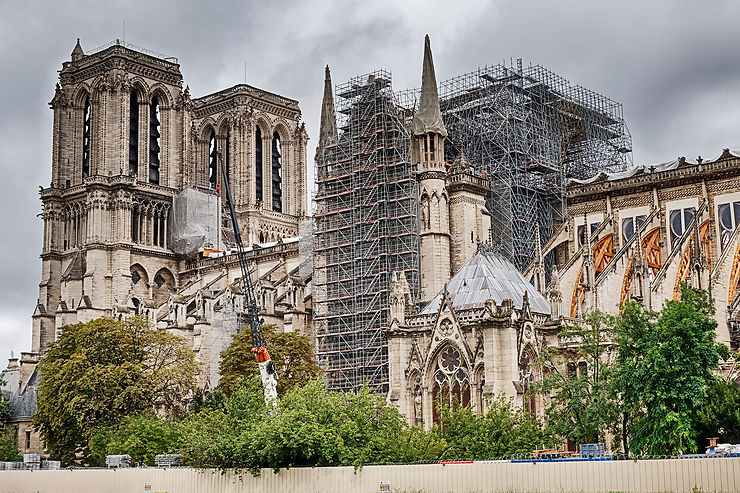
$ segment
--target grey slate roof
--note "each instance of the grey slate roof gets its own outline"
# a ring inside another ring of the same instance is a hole
[[[11,373],[6,370],[4,376],[7,380],[7,385],[3,388],[2,393],[5,398],[10,401],[11,416],[10,421],[27,419],[33,416],[37,408],[38,382],[37,373],[35,369],[22,394],[18,394],[18,379],[19,373],[16,366],[16,371]]]
[[[493,299],[499,306],[504,299],[511,299],[517,309],[521,309],[525,291],[528,295],[531,311],[541,314],[550,314],[550,304],[522,274],[508,261],[484,248],[479,248],[478,252],[465,263],[449,282],[447,286],[448,295],[455,310],[483,307],[487,299]],[[443,296],[442,291],[422,309],[421,314],[432,314],[438,312]]]

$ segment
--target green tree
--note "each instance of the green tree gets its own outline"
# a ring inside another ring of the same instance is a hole
[[[7,427],[0,424],[0,461],[18,461],[22,460],[21,454],[16,442],[15,435],[10,427]]]
[[[40,380],[37,412],[34,416],[34,424],[39,428],[50,455],[66,464],[73,463],[80,452],[85,462],[89,456],[88,443],[99,428],[116,424],[124,417],[134,415],[146,410],[156,411],[171,416],[181,415],[184,410],[184,399],[194,388],[196,366],[192,353],[185,340],[166,331],[153,329],[146,318],[134,317],[122,322],[105,318],[63,327],[58,340],[51,344],[39,364]]]
[[[614,332],[614,341],[618,349],[615,360],[613,373],[610,385],[612,394],[616,399],[619,415],[615,425],[615,429],[621,441],[623,453],[630,455],[630,440],[634,419],[642,413],[643,403],[641,397],[643,387],[639,374],[642,370],[641,361],[654,343],[652,329],[657,313],[645,309],[641,303],[629,302],[624,306],[621,316],[617,320]]]
[[[716,321],[712,318],[713,308],[707,294],[684,286],[680,301],[669,300],[657,316],[633,306],[625,309],[626,315],[616,329],[616,340],[619,346],[615,380],[625,412],[629,414],[630,450],[634,453],[658,455],[697,451],[697,427],[699,420],[699,411],[707,402],[708,389],[716,380],[715,374],[720,358],[729,356],[726,346],[715,342]]]
[[[610,372],[609,357],[611,350],[611,337],[615,320],[612,316],[599,312],[593,312],[586,315],[582,324],[565,325],[559,335],[561,346],[548,348],[542,359],[542,366],[546,370],[543,379],[532,386],[531,391],[542,393],[551,397],[550,403],[546,410],[547,420],[550,429],[560,436],[569,439],[575,443],[588,443],[603,442],[610,427],[617,415],[617,407],[610,391]]]
[[[278,395],[282,396],[294,386],[302,386],[321,375],[321,370],[314,358],[309,338],[293,332],[281,333],[276,331],[274,326],[269,324],[262,327],[268,350],[277,370],[278,379],[277,384]],[[219,369],[221,377],[218,385],[224,392],[228,393],[245,377],[251,377],[259,374],[256,358],[251,351],[252,345],[250,330],[244,330],[235,336],[229,347],[222,351]]]
[[[556,441],[554,437],[535,416],[525,410],[513,406],[511,402],[501,397],[488,399],[488,410],[483,416],[477,416],[469,406],[444,406],[441,410],[439,433],[448,446],[441,456],[451,459],[471,459],[475,460],[496,458],[514,454],[528,453],[544,444],[553,445]]]
[[[302,387],[295,386],[280,398],[279,413],[271,413],[266,410],[259,380],[253,377],[233,389],[220,409],[206,409],[185,421],[182,445],[188,464],[199,467],[246,468],[255,473],[262,467],[276,468],[298,466],[359,465],[376,462],[396,462],[438,458],[447,445],[436,433],[428,433],[419,428],[410,428],[401,414],[381,396],[374,394],[367,388],[345,393],[328,391],[321,381],[315,380]]]
[[[11,405],[10,401],[6,399],[2,392],[0,392],[0,424],[4,423],[11,415],[12,411],[11,410]],[[1,378],[0,379],[0,388],[4,387],[8,383]]]
[[[700,451],[707,446],[709,437],[717,437],[720,443],[740,443],[740,386],[738,382],[718,378],[708,389],[706,403],[698,410],[697,443]]]
[[[178,451],[181,433],[181,425],[176,422],[169,421],[150,412],[146,412],[138,415],[125,417],[117,426],[100,428],[90,441],[91,463],[98,465],[104,465],[106,455],[112,455],[129,454],[137,464],[154,465],[154,457],[158,454],[174,453]]]

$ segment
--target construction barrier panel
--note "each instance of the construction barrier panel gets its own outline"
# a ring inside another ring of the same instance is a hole
[[[276,474],[267,468],[256,478],[246,471],[242,472],[177,468],[39,470],[25,471],[0,471],[0,493],[235,493],[240,492],[283,493],[295,492],[316,493],[365,493],[384,491],[413,493],[520,492],[680,492],[727,493],[740,491],[740,457],[727,458],[601,461],[583,462],[530,462],[526,463],[486,462],[445,464],[366,466],[356,471],[353,467],[294,468],[281,470]]]

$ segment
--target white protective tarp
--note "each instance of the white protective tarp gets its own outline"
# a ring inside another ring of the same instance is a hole
[[[219,209],[219,196],[207,193],[194,189],[185,189],[173,198],[172,217],[170,222],[171,226],[171,247],[176,253],[193,257],[204,247],[217,248],[219,243],[219,222],[220,218]]]

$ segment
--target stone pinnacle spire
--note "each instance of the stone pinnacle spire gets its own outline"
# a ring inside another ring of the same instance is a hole
[[[420,100],[418,109],[414,115],[412,123],[412,130],[415,135],[423,135],[430,132],[446,137],[447,133],[441,114],[439,103],[437,85],[430,44],[429,36],[425,35],[424,55],[422,73],[422,83]]]
[[[81,47],[80,42],[80,38],[77,38],[77,42],[71,54],[72,61],[76,61],[84,57],[84,53]]]
[[[325,79],[324,92],[321,111],[321,118],[319,138],[317,150],[317,157],[321,150],[327,146],[337,142],[337,131],[331,77],[328,64],[325,69]]]

